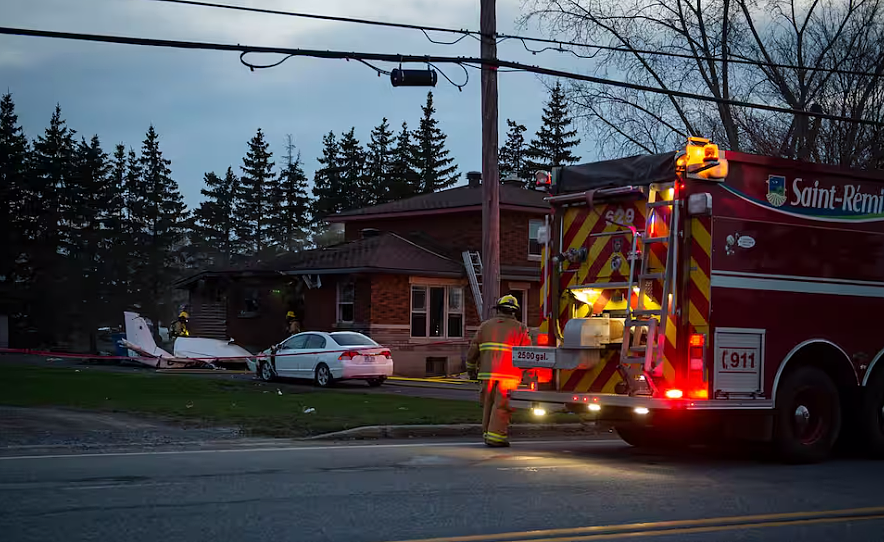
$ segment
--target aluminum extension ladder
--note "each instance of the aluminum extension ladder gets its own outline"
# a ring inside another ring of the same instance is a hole
[[[661,219],[657,209],[670,208],[669,219],[665,224],[666,236],[651,236],[650,227],[634,236],[633,247],[640,248],[641,265],[636,275],[635,264],[640,255],[635,252],[631,255],[628,288],[630,299],[633,287],[637,286],[638,292],[636,308],[632,309],[632,303],[628,301],[619,371],[627,387],[627,394],[653,394],[652,376],[662,376],[668,316],[674,309],[673,299],[677,275],[677,246],[680,202],[673,199],[658,200],[654,197],[649,197],[648,224]],[[662,279],[663,283],[659,309],[645,309],[645,300],[654,281]],[[662,270],[651,269],[651,247],[659,242],[667,248]],[[640,344],[643,328],[647,329],[647,344]],[[650,193],[655,196],[663,191],[659,188]]]
[[[462,255],[471,288],[472,294],[479,317],[483,318],[482,286],[483,266],[480,253],[476,251],[464,251]]]

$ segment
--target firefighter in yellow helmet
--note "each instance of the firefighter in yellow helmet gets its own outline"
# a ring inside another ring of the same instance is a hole
[[[170,331],[170,338],[187,337],[190,335],[188,327],[189,314],[185,311],[181,311],[177,321],[172,324]]]
[[[516,316],[520,309],[517,299],[511,295],[506,295],[499,300],[495,307],[497,315],[483,322],[472,341],[467,356],[467,369],[473,379],[478,377],[481,386],[480,393],[480,400],[483,405],[483,433],[485,444],[494,447],[509,447],[508,432],[513,409],[509,406],[508,392],[518,387],[522,377],[522,370],[512,366],[512,347],[531,345],[528,329],[517,320]]]
[[[294,311],[288,311],[286,317],[286,331],[289,336],[297,334],[301,332],[301,328],[300,324],[297,319]]]

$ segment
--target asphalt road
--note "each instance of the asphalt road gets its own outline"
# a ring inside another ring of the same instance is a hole
[[[0,457],[0,532],[4,542],[97,540],[218,542],[317,541],[380,542],[436,538],[438,542],[470,542],[647,539],[666,541],[880,541],[884,538],[884,463],[850,459],[809,466],[786,466],[739,454],[696,452],[668,455],[634,451],[618,441],[538,441],[519,443],[507,450],[492,450],[471,442],[386,442],[378,444],[318,445],[268,443],[196,450],[63,456]]]

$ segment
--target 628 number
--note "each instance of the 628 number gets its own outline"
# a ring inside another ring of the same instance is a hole
[[[723,369],[755,369],[755,352],[744,352],[742,353],[735,351],[722,350],[721,361]]]
[[[631,224],[634,220],[634,209],[628,209],[618,208],[615,210],[608,210],[605,214],[605,219],[610,222]]]

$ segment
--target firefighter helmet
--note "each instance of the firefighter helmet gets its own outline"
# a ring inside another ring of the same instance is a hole
[[[506,295],[500,298],[495,307],[499,309],[505,310],[513,312],[517,312],[520,308],[518,301],[515,296],[511,295]]]
[[[186,311],[182,311],[179,315],[178,319],[188,319],[189,317],[188,313]]]
[[[286,318],[289,319],[295,319],[296,317],[294,311],[288,311],[286,315]]]

